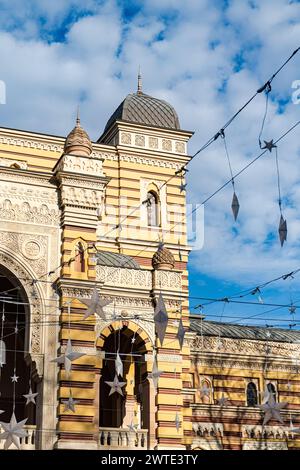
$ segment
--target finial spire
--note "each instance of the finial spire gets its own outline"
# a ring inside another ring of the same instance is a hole
[[[77,111],[76,124],[77,126],[80,125],[80,114],[79,110],[80,112],[79,106],[78,104]]]
[[[141,69],[139,65],[138,78],[138,83],[137,94],[142,94],[142,84]]]

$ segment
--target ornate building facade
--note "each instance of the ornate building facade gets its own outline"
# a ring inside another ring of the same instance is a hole
[[[0,401],[1,421],[8,424],[13,412],[18,422],[26,418],[26,436],[19,439],[21,449],[209,449],[297,448],[299,441],[289,428],[291,412],[294,425],[300,424],[299,407],[300,382],[296,362],[300,333],[271,331],[271,338],[250,328],[215,325],[198,317],[190,317],[188,305],[188,253],[183,165],[188,162],[187,143],[193,132],[181,130],[175,110],[167,103],[144,94],[139,83],[138,92],[127,96],[108,121],[103,133],[97,142],[92,142],[77,118],[75,127],[66,138],[0,127],[0,272],[1,278]],[[272,421],[262,428],[263,414],[257,406],[261,401],[260,394],[269,383],[276,400],[289,402],[282,412],[284,425]],[[168,323],[162,344],[156,335],[154,317],[160,294],[167,309]],[[119,378],[115,383],[117,359],[121,360]],[[178,332],[182,325],[185,332],[183,345]],[[31,401],[23,397],[29,393],[36,396]],[[225,393],[228,403],[218,403]],[[2,438],[0,448],[6,444]]]

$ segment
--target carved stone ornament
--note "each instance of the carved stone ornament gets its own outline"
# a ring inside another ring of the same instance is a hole
[[[47,257],[48,237],[45,235],[37,235],[25,234],[8,231],[2,231],[0,234],[0,242],[1,246],[9,250],[15,254],[19,254],[29,260],[28,263],[37,277],[43,275],[47,270]]]
[[[25,240],[22,244],[22,248],[21,248],[23,255],[27,258],[31,260],[35,260],[41,258],[43,255],[43,248],[41,244],[38,240],[32,239],[28,239],[30,240]]]
[[[131,145],[131,134],[126,132],[122,132],[121,135],[121,144],[127,145]]]
[[[168,151],[172,151],[172,141],[168,139],[163,139],[162,142],[162,146],[163,150]]]
[[[185,153],[185,144],[182,142],[180,142],[176,141],[175,146],[176,153]]]
[[[275,439],[289,439],[292,435],[292,431],[288,427],[278,426],[277,425],[273,426],[251,425],[241,425],[242,436],[245,438],[260,439],[268,438]]]
[[[136,136],[135,134],[135,145],[140,147],[144,147],[145,145],[145,137],[146,136],[137,134]]]
[[[107,266],[97,265],[96,270],[96,277],[97,281],[106,281],[107,284],[114,286],[139,287],[140,288],[151,289],[152,287],[152,279],[151,272],[146,270],[140,270],[124,268],[119,268],[111,267]]]
[[[61,190],[61,197],[63,205],[68,206],[76,207],[80,207],[90,209],[97,210],[102,201],[103,192],[102,191],[102,185],[100,185],[100,190],[96,190],[92,189],[79,187],[78,186],[63,186]]]
[[[100,176],[104,176],[102,163],[104,159],[100,158],[96,158],[85,156],[63,155],[60,160],[56,168],[56,171],[60,171],[76,173],[86,175],[98,177]]]
[[[126,162],[134,163],[144,165],[163,168],[167,168],[174,169],[175,171],[179,170],[182,166],[182,162],[174,162],[174,161],[156,158],[154,159],[142,156],[134,155],[121,154],[120,156],[120,160]]]
[[[226,353],[248,355],[253,356],[265,356],[266,352],[272,356],[281,356],[292,360],[299,356],[300,352],[300,344],[269,341],[267,342],[242,339],[237,339],[221,338],[219,342],[219,337],[197,336],[192,340],[191,347],[194,351],[215,351],[221,353]]]
[[[149,148],[153,149],[157,149],[158,147],[158,138],[154,137],[149,137]]]
[[[277,442],[263,441],[259,440],[257,441],[248,441],[243,444],[243,450],[276,450],[280,451],[284,450],[288,450],[287,442],[285,441],[281,442]]]
[[[59,209],[50,209],[46,204],[38,205],[33,205],[28,202],[18,203],[14,203],[9,199],[5,199],[4,201],[0,201],[0,216],[1,220],[6,220],[22,222],[29,222],[37,224],[50,225],[58,225],[59,221]]]
[[[4,266],[8,270],[18,279],[19,279],[26,294],[27,298],[30,302],[30,321],[29,334],[30,342],[27,347],[32,359],[36,364],[38,376],[43,376],[43,366],[42,343],[42,326],[41,322],[43,311],[41,298],[41,294],[39,291],[39,286],[36,286],[33,299],[32,284],[32,277],[29,271],[22,267],[20,263],[16,260],[14,256],[5,253],[0,253],[0,264]]]

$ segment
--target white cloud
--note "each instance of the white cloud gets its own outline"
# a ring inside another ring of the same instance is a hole
[[[83,9],[80,1],[1,1],[0,44],[1,76],[7,87],[7,105],[1,107],[1,125],[64,135],[72,128],[78,101],[82,101],[81,111],[83,124],[94,140],[102,133],[106,121],[127,93],[135,91],[138,66],[141,65],[145,92],[167,100],[176,108],[183,128],[197,131],[190,145],[191,154],[233,114],[299,44],[300,30],[300,5],[286,0],[262,0],[252,9],[254,2],[231,0],[226,10],[221,1],[187,0],[183,9],[181,0],[149,1],[139,2],[140,10],[130,21],[122,16],[122,4],[115,1],[86,1]],[[285,210],[288,221],[288,244],[281,250],[277,237],[279,216],[274,153],[265,156],[235,182],[241,206],[237,224],[238,236],[231,230],[234,225],[230,207],[232,194],[230,186],[209,202],[205,209],[205,248],[192,256],[201,273],[237,282],[248,284],[256,279],[280,274],[297,266],[299,257],[300,216],[298,202],[300,197],[299,128],[280,144],[279,151],[283,196],[288,195],[291,207]],[[299,118],[300,107],[292,103],[292,81],[299,79],[299,54],[274,81],[264,138],[275,139]],[[225,132],[234,170],[237,171],[259,152],[257,139],[264,111],[264,98],[261,94]],[[189,178],[189,198],[195,202],[201,201],[230,177],[221,139],[193,161]],[[278,115],[278,98],[286,100],[285,113]],[[54,30],[63,30],[61,38],[54,34]]]

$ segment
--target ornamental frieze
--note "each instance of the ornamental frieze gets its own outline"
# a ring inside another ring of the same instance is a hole
[[[90,209],[97,209],[102,201],[102,191],[78,187],[68,186],[63,186],[61,190],[61,194],[62,204],[75,207],[82,207]]]
[[[76,173],[92,176],[104,176],[103,172],[102,163],[102,158],[80,157],[81,156],[64,155],[59,162],[56,168],[56,171],[60,171]]]
[[[58,225],[59,221],[59,209],[50,209],[46,204],[36,205],[38,204],[33,205],[28,202],[18,203],[14,203],[9,199],[5,199],[4,201],[0,201],[0,219],[3,220],[23,222],[27,222],[35,224],[50,225]]]
[[[155,282],[155,286],[157,286],[163,289],[166,289],[181,290],[182,285],[181,282],[181,273],[172,271],[156,270],[154,274]]]
[[[104,282],[110,285],[115,286],[136,287],[141,288],[152,289],[152,278],[151,271],[131,269],[125,268],[116,268],[107,266],[103,266],[97,265],[96,270],[97,281]]]
[[[182,162],[166,161],[166,160],[143,157],[136,155],[131,155],[121,154],[120,156],[120,160],[122,161],[139,164],[157,167],[166,168],[170,168],[175,170],[179,170],[182,166]]]
[[[197,352],[206,351],[222,353],[239,354],[261,356],[271,355],[274,356],[283,356],[292,359],[300,356],[300,344],[294,343],[288,343],[269,341],[260,341],[241,339],[235,339],[201,336],[198,335],[190,341],[190,345],[191,349]]]
[[[255,371],[276,371],[292,373],[297,374],[299,373],[299,366],[290,364],[278,363],[274,361],[269,361],[267,365],[263,363],[263,359],[259,361],[251,359],[247,360],[235,360],[224,356],[219,358],[197,357],[196,361],[197,367],[203,367],[214,368],[222,370],[224,367],[234,369],[247,369]]]

